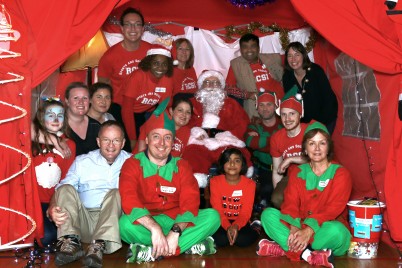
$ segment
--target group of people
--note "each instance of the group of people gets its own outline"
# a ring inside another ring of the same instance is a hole
[[[268,237],[258,243],[257,254],[261,256],[286,256],[292,260],[304,260],[311,264],[333,267],[332,257],[344,254],[349,247],[350,233],[343,223],[337,220],[345,208],[351,191],[351,180],[348,171],[334,160],[331,134],[334,129],[337,115],[337,101],[324,72],[319,65],[310,62],[304,46],[297,42],[290,43],[285,53],[285,69],[279,54],[259,54],[259,38],[252,34],[245,34],[240,40],[240,56],[232,61],[227,79],[218,71],[206,70],[197,77],[193,68],[194,52],[191,42],[183,38],[176,39],[172,49],[151,45],[141,40],[144,29],[144,17],[137,9],[129,8],[123,12],[120,22],[124,39],[109,49],[99,62],[99,81],[89,87],[80,82],[71,83],[65,91],[65,106],[59,98],[43,98],[32,125],[32,154],[44,218],[44,235],[40,242],[45,246],[57,242],[55,261],[59,266],[81,259],[86,267],[102,267],[103,254],[110,254],[122,247],[122,240],[130,245],[126,261],[141,263],[184,254],[214,255],[217,247],[232,245],[246,247],[256,242],[260,235],[259,230],[253,227],[251,220],[256,201],[266,207],[261,216],[261,224]],[[200,208],[200,188],[209,188],[211,208]],[[211,176],[210,168],[216,164],[219,176]],[[87,251],[83,251],[82,242],[89,244]],[[175,56],[179,65],[173,65]]]

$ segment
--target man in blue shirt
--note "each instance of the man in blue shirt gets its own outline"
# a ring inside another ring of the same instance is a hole
[[[119,231],[118,222],[121,212],[121,201],[118,189],[120,171],[124,161],[132,155],[122,150],[125,142],[123,129],[116,121],[107,121],[101,125],[97,139],[98,149],[77,157],[70,168],[65,178],[56,187],[56,191],[52,198],[47,212],[58,228],[58,252],[56,252],[55,261],[56,265],[63,265],[74,261],[85,255],[80,242],[90,243],[83,264],[89,267],[102,267],[102,261],[103,253],[110,254],[122,247]]]

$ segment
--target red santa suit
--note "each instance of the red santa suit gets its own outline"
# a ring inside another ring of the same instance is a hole
[[[190,100],[193,102],[194,111],[188,126],[192,127],[188,144],[183,154],[183,158],[189,161],[201,188],[205,187],[207,183],[206,176],[211,165],[217,162],[222,151],[228,147],[236,147],[241,149],[248,162],[248,166],[251,167],[250,154],[245,147],[244,141],[242,140],[249,124],[249,117],[242,107],[234,100],[230,98],[226,98],[218,116],[210,113],[203,113],[203,106],[194,98]],[[196,139],[202,135],[210,137],[204,129],[216,129],[223,131],[215,135],[215,138],[206,138],[202,140]],[[252,167],[248,172],[247,176],[252,176]]]
[[[173,88],[173,79],[166,76],[158,79],[149,72],[145,72],[141,70],[138,70],[131,75],[125,82],[123,89],[124,101],[123,99],[122,113],[123,121],[127,131],[130,140],[136,140],[136,129],[134,117],[134,113],[141,113],[147,111],[152,111],[157,104],[168,97],[171,97]]]
[[[98,71],[98,77],[105,77],[110,79],[113,90],[113,101],[121,105],[123,102],[123,89],[122,91],[123,82],[132,72],[138,69],[138,65],[141,60],[146,56],[147,51],[151,48],[151,44],[144,41],[141,41],[138,49],[134,51],[128,51],[124,49],[121,42],[116,44],[107,50],[102,57],[99,62]]]

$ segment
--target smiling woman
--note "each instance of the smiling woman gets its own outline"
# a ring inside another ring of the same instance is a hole
[[[155,46],[147,51],[146,57],[138,64],[139,69],[129,76],[122,88],[124,98],[122,108],[122,116],[132,148],[135,146],[137,138],[139,135],[139,130],[154,109],[156,105],[168,97],[171,97],[173,90],[173,82],[172,78],[173,72],[173,63],[170,51],[163,47],[159,46]]]
[[[97,82],[90,87],[90,107],[87,115],[102,124],[104,122],[110,120],[116,120],[111,114],[107,112],[111,106],[112,98],[112,87],[108,84],[100,82]]]
[[[289,182],[285,190],[283,203],[280,211],[271,207],[262,212],[261,221],[264,229],[272,241],[264,239],[259,242],[257,254],[261,256],[286,256],[291,260],[298,260],[302,259],[313,265],[321,265],[327,267],[333,267],[333,256],[339,256],[345,254],[349,247],[351,235],[345,224],[338,221],[339,217],[346,207],[351,191],[352,186],[350,174],[345,168],[333,161],[333,144],[327,128],[319,122],[314,122],[305,129],[302,145],[302,150],[308,162],[291,170],[289,176]]]
[[[96,140],[100,126],[99,122],[91,118],[86,115],[89,109],[89,100],[90,96],[88,86],[80,82],[72,82],[67,88],[65,92],[65,97],[67,109],[67,118],[68,128],[67,133],[74,141],[77,147],[76,156],[87,153],[98,148]]]

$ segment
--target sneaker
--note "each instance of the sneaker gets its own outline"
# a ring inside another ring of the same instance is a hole
[[[280,245],[273,241],[269,241],[268,239],[261,239],[258,244],[256,253],[260,256],[267,256],[278,257],[283,256],[285,255],[285,251],[280,247]]]
[[[155,260],[152,256],[152,247],[139,244],[135,243],[137,244],[130,244],[130,246],[127,253],[126,260],[127,263],[135,263],[135,262],[139,264],[144,262],[148,262],[155,261]]]
[[[308,258],[308,260],[307,260],[310,265],[319,265],[327,267],[332,268],[334,267],[333,263],[333,259],[332,250],[328,249],[330,250],[324,250],[312,251],[310,256]]]
[[[77,237],[72,235],[68,235],[62,237],[58,239],[57,246],[58,251],[56,252],[55,257],[55,264],[58,266],[73,262],[73,261],[77,260],[83,256],[84,254],[81,243]]]
[[[259,220],[254,220],[250,225],[251,228],[255,230],[258,234],[260,234],[262,230],[261,221]]]
[[[103,253],[105,250],[105,242],[102,240],[96,240],[92,242],[88,247],[87,253],[83,260],[83,265],[89,267],[102,267],[102,263]]]
[[[202,256],[203,255],[211,255],[216,253],[216,247],[214,241],[214,239],[210,236],[204,240],[199,243],[194,245],[184,253],[187,254],[198,254]]]

